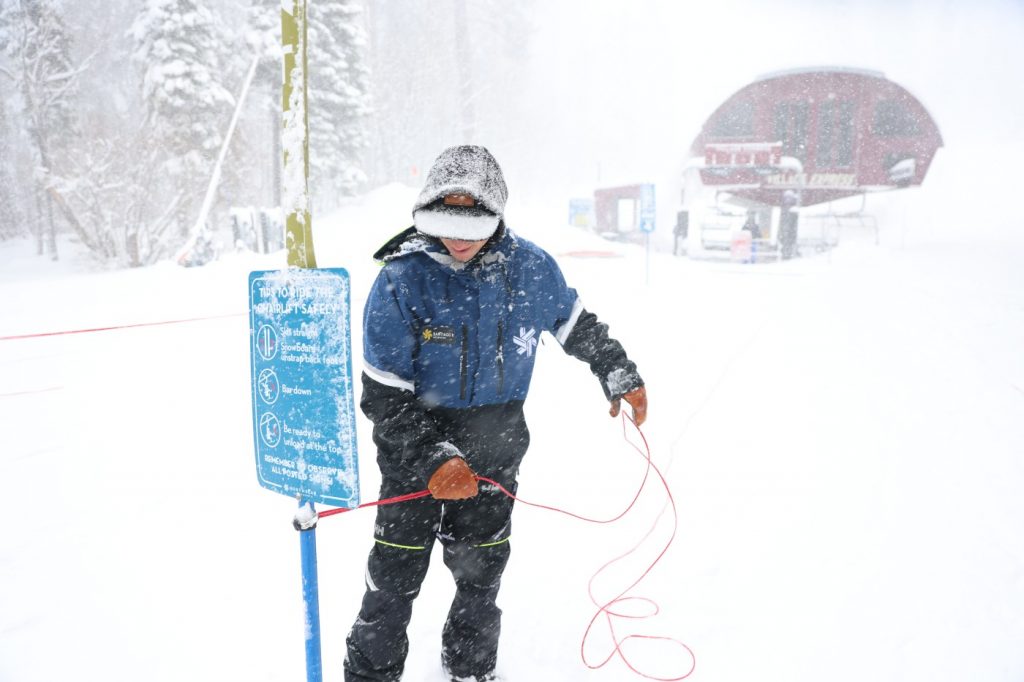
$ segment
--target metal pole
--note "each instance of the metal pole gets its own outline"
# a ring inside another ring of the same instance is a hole
[[[253,58],[243,82],[229,126],[225,135],[197,218],[185,243],[179,250],[175,256],[176,261],[187,256],[195,247],[198,240],[204,229],[209,214],[212,208],[222,174],[222,167],[242,109],[258,65],[261,56],[257,55]]]
[[[645,285],[649,286],[650,282],[650,232],[645,232],[645,252],[646,250],[645,259]]]
[[[318,580],[316,542],[316,530],[314,526],[308,529],[300,531],[300,546],[302,573],[302,586],[304,609],[307,682],[322,682],[322,668],[318,592]],[[300,507],[306,504],[313,504],[305,500],[300,500]]]

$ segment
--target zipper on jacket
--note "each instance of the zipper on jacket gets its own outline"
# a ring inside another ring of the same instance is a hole
[[[503,351],[503,321],[499,320],[498,324],[498,328],[496,354],[496,359],[498,371],[498,393],[499,395],[503,392],[504,374]]]
[[[462,327],[462,342],[460,368],[460,400],[464,400],[466,396],[468,365],[468,357],[469,347],[467,326],[464,324]]]

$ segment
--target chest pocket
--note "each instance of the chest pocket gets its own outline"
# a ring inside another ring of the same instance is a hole
[[[469,364],[469,330],[465,323],[458,322],[450,324],[441,323],[424,325],[419,334],[417,365],[417,392],[427,403],[450,406],[467,399],[467,391]]]

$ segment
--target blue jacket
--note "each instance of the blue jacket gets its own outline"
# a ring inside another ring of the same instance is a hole
[[[589,363],[609,398],[617,397],[644,384],[617,341],[607,336],[607,327],[584,309],[575,290],[568,286],[555,260],[545,251],[502,226],[483,250],[466,264],[452,259],[439,241],[407,229],[374,255],[385,262],[370,292],[364,311],[364,393],[360,405],[374,423],[374,435],[382,471],[409,482],[411,489],[423,485],[436,466],[453,456],[463,456],[478,473],[512,482],[529,440],[521,409],[529,389],[541,332],[549,332],[569,353]]]
[[[480,258],[465,265],[453,260],[436,240],[415,238],[408,249],[390,256],[372,288],[364,314],[364,353],[366,374],[379,382],[412,391],[427,405],[458,409],[526,399],[540,336],[546,330],[562,343],[583,310],[575,290],[568,287],[554,259],[535,245],[508,232]]]

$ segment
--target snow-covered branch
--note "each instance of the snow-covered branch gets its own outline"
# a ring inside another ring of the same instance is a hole
[[[70,69],[63,72],[48,74],[42,82],[48,84],[64,81],[71,81],[79,76],[90,68],[92,62],[100,52],[96,50],[83,59],[79,65],[73,69]]]

